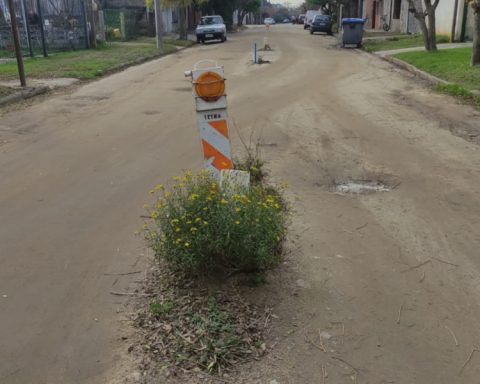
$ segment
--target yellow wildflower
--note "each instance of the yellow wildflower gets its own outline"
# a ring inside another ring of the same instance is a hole
[[[239,225],[240,223],[240,222],[238,219],[236,222],[235,220],[235,224]]]
[[[190,232],[194,232],[193,233],[197,231],[198,229],[196,227],[192,227],[190,230],[192,231]]]
[[[199,217],[198,216],[195,220],[196,223],[200,222],[202,219]]]
[[[237,213],[241,211],[241,208],[237,208],[239,207],[235,208],[235,210]]]
[[[184,244],[186,248],[187,246],[187,249],[190,245],[190,243],[189,242],[185,242]]]
[[[228,200],[227,200],[223,198],[222,198],[220,202],[222,203],[220,204],[227,204],[228,202]]]
[[[177,233],[181,231],[181,230],[178,226],[176,229],[175,227],[175,232],[177,232]]]
[[[175,181],[180,181],[181,179],[181,177],[179,176],[174,176],[172,179]]]

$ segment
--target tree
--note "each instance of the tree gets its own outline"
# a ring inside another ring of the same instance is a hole
[[[178,16],[179,24],[179,32],[180,38],[185,40],[188,38],[186,21],[187,15],[187,8],[193,4],[195,0],[162,0],[162,7],[167,8],[177,8],[179,13],[179,18]]]
[[[418,20],[423,36],[425,49],[428,51],[433,51],[437,50],[436,39],[436,20],[435,15],[436,9],[439,3],[439,0],[434,0],[434,3],[432,4],[431,0],[423,0],[423,6],[422,4],[422,0],[408,0],[409,8],[409,12]]]
[[[199,1],[197,0],[197,4],[201,6],[202,11],[206,14],[218,14],[222,16],[228,29],[232,28],[233,20],[233,14],[236,9],[236,4],[238,0],[207,0]]]
[[[238,11],[238,24],[240,27],[243,23],[243,20],[246,14],[251,13],[257,12],[260,9],[261,5],[261,1],[259,0],[237,0],[236,5],[236,7]]]
[[[480,0],[470,0],[469,2],[474,14],[474,25],[473,42],[473,46],[471,64],[473,66],[480,65]]]

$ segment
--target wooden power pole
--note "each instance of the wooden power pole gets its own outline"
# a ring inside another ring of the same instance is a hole
[[[154,0],[155,18],[156,32],[156,36],[157,48],[161,51],[163,52],[163,36],[162,15],[161,11],[160,0]]]
[[[9,11],[10,15],[11,23],[11,27],[15,50],[20,81],[22,87],[26,87],[26,81],[24,67],[23,58],[23,54],[21,49],[17,22],[15,9],[14,4],[14,0],[8,0]]]

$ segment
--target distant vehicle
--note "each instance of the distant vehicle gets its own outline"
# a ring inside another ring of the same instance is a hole
[[[289,23],[292,21],[290,19],[286,18],[284,20],[283,18],[283,23]]]
[[[209,40],[219,40],[225,42],[227,38],[226,26],[222,17],[218,15],[213,15],[211,16],[206,16],[202,17],[199,24],[196,29],[196,37],[198,43],[204,43]]]
[[[330,16],[326,15],[316,15],[313,20],[310,27],[310,34],[314,34],[316,32],[324,32],[328,34],[328,35],[332,35],[332,20]]]
[[[267,25],[274,25],[276,23],[274,19],[272,18],[265,18],[264,20],[264,24]]]
[[[312,22],[314,17],[321,14],[319,11],[308,10],[306,13],[304,24],[304,29],[309,29]]]
[[[298,24],[304,24],[306,15],[304,14],[300,14],[302,15],[299,15],[297,20]]]

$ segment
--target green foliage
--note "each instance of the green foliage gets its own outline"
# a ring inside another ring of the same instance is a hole
[[[480,68],[471,66],[470,63],[472,48],[457,48],[440,50],[434,52],[421,51],[402,53],[394,56],[413,65],[418,68],[427,72],[444,80],[461,85],[468,90],[480,90]]]
[[[424,44],[423,36],[420,34],[416,34],[412,35],[409,35],[393,37],[380,40],[365,40],[363,44],[363,48],[370,52],[407,48],[414,47],[422,47]],[[445,35],[437,35],[437,43],[449,43],[449,37]]]
[[[174,306],[173,302],[169,301],[166,301],[162,303],[159,303],[154,301],[150,303],[150,311],[155,315],[168,314],[173,310]]]
[[[176,177],[174,186],[168,192],[161,184],[151,191],[158,196],[150,213],[153,220],[150,226],[146,226],[146,236],[157,257],[165,259],[173,269],[195,274],[207,274],[232,271],[262,271],[275,265],[280,261],[282,243],[286,232],[288,212],[279,194],[275,189],[258,184],[252,185],[248,191],[231,195],[222,191],[219,184],[208,171],[205,171],[194,177],[190,171],[182,177]]]
[[[475,96],[472,92],[460,85],[456,84],[436,84],[433,88],[437,91],[443,93],[448,94],[461,100],[465,102],[473,105],[480,109],[480,96]]]
[[[151,44],[136,44],[135,41],[129,42],[121,42],[110,43],[106,46],[95,49],[71,51],[54,53],[46,58],[40,56],[30,59],[25,59],[25,70],[28,77],[38,78],[59,77],[70,77],[82,79],[91,79],[105,74],[122,67],[138,63],[161,56],[162,54],[156,47],[154,39],[151,39]],[[12,61],[4,64],[0,65],[0,80],[16,79],[18,75],[16,63]],[[177,50],[176,45],[182,45],[181,41],[175,41],[174,46],[166,42],[163,54],[173,53]]]

